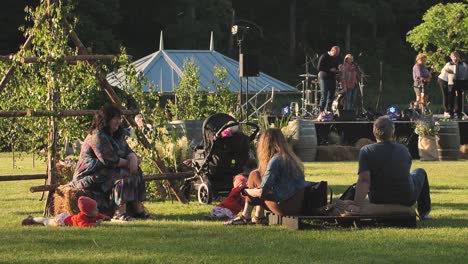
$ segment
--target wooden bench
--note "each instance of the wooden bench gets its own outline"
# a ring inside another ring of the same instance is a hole
[[[407,214],[378,216],[366,216],[362,215],[356,216],[279,216],[269,212],[267,215],[269,221],[269,225],[281,225],[296,230],[313,229],[317,229],[331,227],[353,227],[357,228],[362,227],[392,227],[415,228],[417,227],[416,215]]]

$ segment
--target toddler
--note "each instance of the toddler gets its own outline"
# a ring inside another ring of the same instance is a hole
[[[22,221],[22,225],[27,225],[42,224],[46,226],[67,226],[90,227],[94,227],[100,224],[103,220],[107,220],[110,218],[103,214],[99,213],[96,201],[90,198],[85,196],[81,196],[78,200],[78,207],[81,212],[75,215],[70,215],[67,213],[62,213],[58,215],[52,219],[45,217],[35,217],[29,216]]]
[[[233,180],[233,188],[226,199],[213,208],[212,209],[209,216],[216,219],[223,219],[227,218],[232,219],[243,209],[245,203],[245,199],[240,193],[246,186],[247,178],[241,175],[236,175]]]

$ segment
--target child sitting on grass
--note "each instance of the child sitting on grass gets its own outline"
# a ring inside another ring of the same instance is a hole
[[[236,175],[233,180],[233,188],[226,199],[213,208],[212,209],[209,215],[209,218],[214,219],[218,219],[218,220],[227,218],[231,219],[235,218],[238,213],[243,209],[245,201],[244,197],[240,193],[246,186],[247,178],[241,175]]]
[[[90,198],[85,196],[81,196],[78,200],[78,207],[81,212],[75,215],[70,215],[67,213],[62,213],[58,215],[52,219],[45,217],[35,217],[29,216],[22,221],[22,225],[27,225],[42,224],[46,226],[68,226],[89,227],[93,227],[97,226],[104,220],[109,220],[109,217],[103,214],[99,213],[96,201]]]

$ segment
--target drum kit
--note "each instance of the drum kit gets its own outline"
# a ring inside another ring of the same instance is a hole
[[[319,76],[309,73],[308,73],[298,75],[304,78],[302,82],[302,93],[300,115],[302,117],[310,117],[318,115],[319,111],[319,89],[320,91],[319,83],[317,77]]]
[[[318,77],[317,75],[308,73],[300,74],[299,77],[305,78],[302,82],[302,95],[301,102],[302,102],[299,114],[302,117],[308,117],[313,118],[317,117],[320,112],[319,104],[320,96],[320,89]],[[359,80],[358,84],[359,90],[359,94],[356,103],[356,114],[359,115],[363,114],[365,112],[364,103],[364,90],[366,78],[371,76],[362,73]],[[332,104],[332,108],[335,115],[339,113],[337,112],[343,110],[345,101],[345,95],[343,90],[339,81],[337,81],[337,87],[335,95],[335,99]]]

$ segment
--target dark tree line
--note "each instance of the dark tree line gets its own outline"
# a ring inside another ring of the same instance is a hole
[[[297,74],[304,73],[306,55],[313,59],[334,45],[340,45],[344,53],[352,53],[365,72],[370,75],[368,87],[370,97],[375,97],[379,80],[379,62],[383,61],[384,71],[384,97],[389,102],[403,103],[413,97],[410,89],[411,69],[416,54],[405,41],[406,33],[420,23],[423,14],[432,5],[442,2],[462,2],[464,1],[409,0],[338,0],[334,1],[320,0],[143,0],[132,1],[114,0],[78,0],[75,13],[79,19],[77,29],[84,43],[89,46],[97,53],[116,53],[121,45],[127,47],[127,51],[137,59],[158,49],[160,31],[164,30],[166,49],[208,49],[210,31],[214,31],[215,39],[215,49],[234,58],[238,56],[237,36],[233,36],[230,31],[231,25],[235,24],[249,27],[244,36],[242,47],[245,52],[258,54],[260,60],[261,70],[293,85],[301,81]],[[37,4],[37,0],[4,0],[0,14],[0,54],[6,54],[15,52],[24,39],[18,29],[19,25],[24,25],[24,6]],[[311,64],[312,74],[314,69]]]

